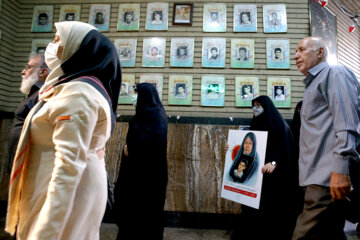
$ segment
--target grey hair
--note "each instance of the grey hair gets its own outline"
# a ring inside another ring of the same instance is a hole
[[[328,49],[327,44],[322,38],[317,37],[313,37],[311,38],[313,42],[313,50],[316,51],[321,48],[325,49],[324,50],[324,55],[323,60],[326,61],[328,57],[328,51],[329,53]]]
[[[29,56],[29,60],[33,58],[40,58],[40,66],[41,68],[45,68],[49,70],[49,69],[45,61],[45,59],[44,54],[31,53]]]

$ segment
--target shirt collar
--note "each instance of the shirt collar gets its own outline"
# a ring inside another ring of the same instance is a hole
[[[312,81],[324,68],[328,66],[328,63],[326,62],[322,62],[308,70],[308,73],[306,77],[303,81],[303,82],[305,85],[305,87],[308,87]]]

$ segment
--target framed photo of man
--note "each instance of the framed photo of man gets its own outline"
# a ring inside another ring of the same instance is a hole
[[[252,105],[252,100],[257,97],[259,96],[259,78],[257,77],[245,76],[236,76],[235,79],[235,97],[236,107],[251,107]]]
[[[79,21],[80,19],[81,5],[61,5],[60,9],[59,20],[60,21]]]
[[[165,63],[166,38],[144,38],[143,43],[143,51],[142,66],[145,67],[164,67]]]
[[[122,68],[123,67],[135,67],[136,55],[137,39],[115,39],[114,42],[114,44],[118,52]]]
[[[226,32],[226,4],[222,3],[216,3],[206,4],[205,2],[203,9],[203,31],[206,32]]]
[[[291,81],[289,77],[268,77],[267,82],[267,94],[272,100],[275,106],[279,108],[290,108],[291,106]]]
[[[173,10],[173,19],[172,24],[175,25],[181,25],[190,26],[192,25],[193,5],[192,3],[174,3]]]
[[[204,106],[211,106],[222,107],[224,106],[225,92],[225,78],[224,76],[212,75],[203,75],[201,81],[201,105]]]
[[[154,31],[161,30],[167,30],[168,28],[168,3],[157,2],[147,3],[146,22],[145,29],[148,30],[156,30]]]
[[[38,5],[34,7],[32,23],[32,32],[51,32],[52,30],[53,16],[53,6],[51,5]]]
[[[256,32],[257,30],[257,5],[255,4],[235,4],[234,7],[234,13],[233,24],[234,32]]]
[[[202,67],[217,68],[225,68],[226,46],[226,38],[203,38],[202,47]]]
[[[250,39],[231,39],[231,68],[254,68],[254,40]]]
[[[111,5],[109,4],[91,4],[90,9],[89,20],[89,24],[93,25],[95,27],[100,31],[109,31],[110,14],[111,10]]]
[[[119,97],[118,102],[120,104],[132,104],[132,97],[134,93],[133,85],[134,87],[135,83],[135,74],[123,74],[122,77],[122,81],[120,89]]]
[[[289,40],[287,39],[268,39],[266,40],[267,62],[267,68],[272,69],[289,69],[290,67],[290,47]]]
[[[33,39],[32,42],[32,48],[31,52],[35,54],[44,54],[47,46],[47,45],[54,40],[50,39]]]
[[[140,20],[140,4],[119,4],[118,22],[117,26],[117,30],[120,31],[137,31],[139,30]]]
[[[171,105],[191,105],[192,103],[192,92],[193,76],[189,75],[182,75],[178,74],[180,75],[170,75],[169,78],[169,86],[168,91],[169,89],[168,98],[168,104]]]
[[[171,41],[171,49],[170,66],[173,67],[192,67],[193,65],[194,51],[194,38],[172,38]]]
[[[140,83],[145,83],[143,82],[151,83],[154,85],[158,92],[160,100],[162,100],[163,82],[163,75],[161,74],[141,74],[140,77]]]
[[[286,5],[284,4],[265,4],[263,7],[263,11],[264,31],[266,33],[280,33],[287,32],[287,22]]]

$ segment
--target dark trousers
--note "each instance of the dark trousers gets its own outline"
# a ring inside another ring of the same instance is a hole
[[[329,187],[325,187],[316,185],[311,185],[306,187],[305,192],[304,207],[303,211],[298,218],[292,240],[298,240],[302,239],[311,240],[340,240],[347,239],[343,230],[345,222],[345,218],[343,214],[343,201],[332,201]]]

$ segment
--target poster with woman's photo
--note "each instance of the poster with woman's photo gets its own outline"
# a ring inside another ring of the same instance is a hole
[[[171,41],[171,49],[170,66],[173,67],[193,67],[194,49],[194,38],[172,38]]]
[[[81,5],[61,5],[60,10],[59,19],[60,23],[62,21],[80,21],[80,19]]]
[[[34,9],[32,23],[32,32],[51,32],[52,30],[53,16],[53,6],[51,5],[38,5],[34,7]]]
[[[287,32],[287,22],[286,5],[284,4],[265,4],[263,7],[263,12],[264,32],[267,33],[278,33]]]
[[[142,66],[145,67],[164,67],[165,63],[166,38],[144,38],[143,45],[143,51]]]
[[[118,52],[122,68],[123,67],[135,67],[136,55],[137,39],[115,39],[114,42],[114,44]]]
[[[268,39],[266,40],[267,62],[267,68],[274,69],[289,69],[290,67],[290,47],[289,40],[287,39]]]
[[[203,13],[203,31],[206,32],[226,32],[226,4],[222,3],[213,3],[209,4],[204,4]]]
[[[161,74],[141,74],[140,77],[140,83],[144,83],[145,82],[153,84],[156,89],[157,89],[159,96],[160,100],[162,100],[163,82],[163,75]]]
[[[148,30],[167,30],[168,28],[168,3],[156,2],[152,2],[154,3],[147,3],[146,22],[145,29]]]
[[[263,175],[260,168],[264,165],[268,132],[262,131],[229,130],[228,139],[229,148],[226,153],[222,187],[221,197],[232,201],[237,202],[256,209],[259,209]]]
[[[231,39],[231,68],[254,68],[254,40],[250,39]]]
[[[117,30],[120,31],[137,31],[139,30],[140,16],[140,4],[119,4],[118,21],[117,26]]]
[[[290,78],[286,77],[268,77],[267,82],[267,94],[272,100],[275,106],[281,108],[290,108],[291,106],[291,82]]]
[[[203,38],[202,47],[202,67],[217,68],[225,68],[226,43],[226,38]]]
[[[89,18],[89,24],[93,25],[95,27],[100,31],[109,31],[110,15],[111,9],[111,5],[109,4],[91,4]]]
[[[203,75],[201,81],[201,105],[204,106],[211,106],[222,107],[224,106],[225,90],[225,78],[224,76],[212,75]]]
[[[190,75],[182,75],[178,74],[180,75],[170,75],[169,78],[169,86],[168,91],[169,89],[168,98],[168,104],[171,105],[191,105],[192,103],[192,93],[193,77]]]
[[[53,39],[33,39],[32,42],[32,48],[31,52],[34,54],[44,54],[47,46],[48,46],[49,43],[53,41]]]
[[[122,81],[120,89],[119,97],[118,102],[120,104],[132,104],[132,97],[134,93],[134,89],[133,87],[135,84],[135,74],[123,74],[122,77]]]
[[[234,15],[233,20],[234,32],[256,32],[257,30],[257,8],[256,4],[235,4],[234,7]]]
[[[236,107],[252,107],[252,100],[257,97],[259,96],[259,78],[257,77],[245,76],[238,76],[236,77],[235,78],[235,89]]]

